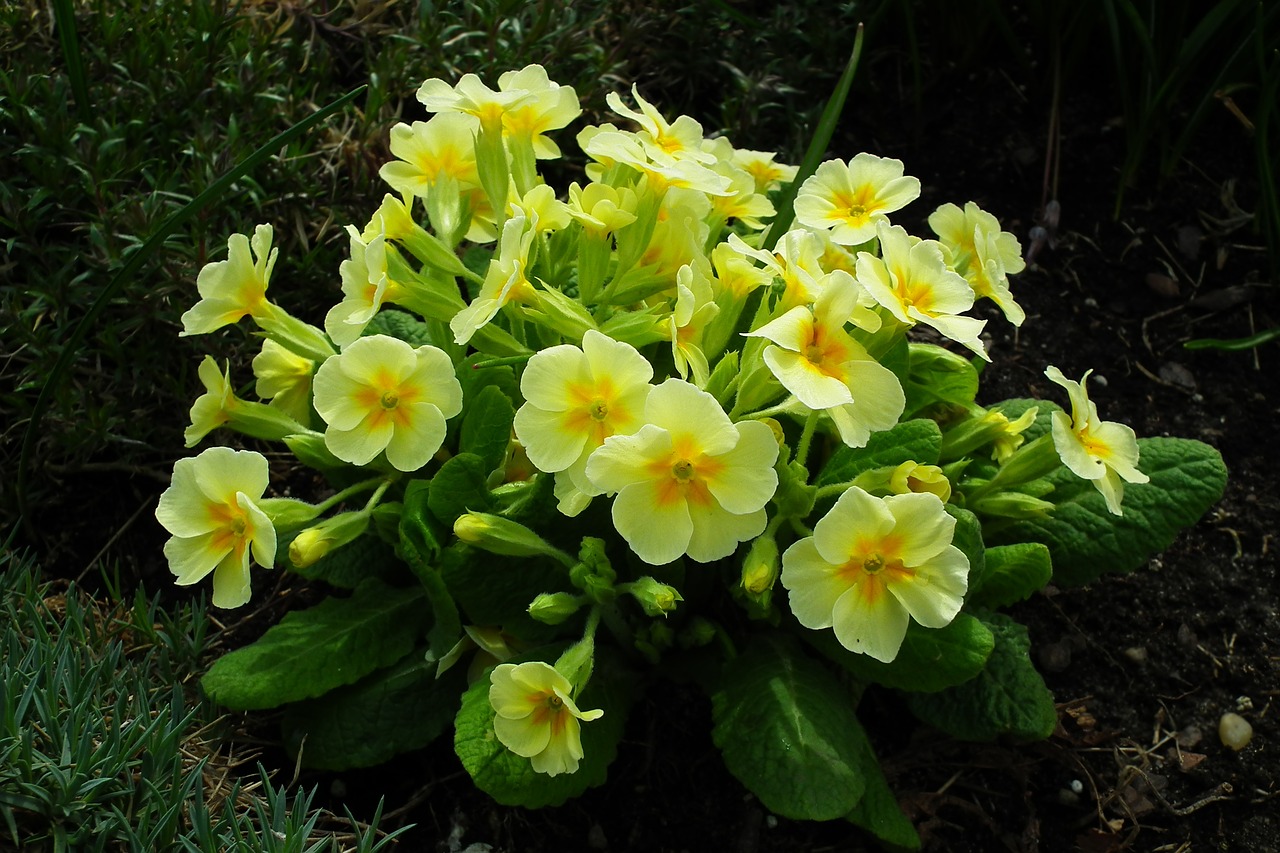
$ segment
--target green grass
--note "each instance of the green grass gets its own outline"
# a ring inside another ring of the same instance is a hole
[[[240,760],[219,744],[220,725],[212,707],[198,698],[193,682],[211,645],[203,598],[168,613],[139,591],[130,600],[93,600],[74,585],[40,583],[34,560],[7,552],[0,556],[0,717],[0,850],[9,844],[24,851],[232,851],[376,851],[391,843],[395,834],[379,832],[377,816],[363,828],[310,807],[315,790],[290,792],[259,767],[258,779],[240,780],[236,771]]]

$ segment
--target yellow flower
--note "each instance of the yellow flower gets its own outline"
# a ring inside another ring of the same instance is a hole
[[[1011,323],[1019,327],[1025,318],[1025,312],[1013,299],[1007,276],[1026,269],[1018,240],[1013,234],[1002,231],[998,219],[969,201],[963,211],[951,202],[940,206],[928,219],[929,225],[949,252],[952,267],[967,280],[978,297],[989,298],[997,304]]]
[[[795,215],[798,222],[813,229],[830,231],[832,241],[841,245],[859,245],[877,236],[877,225],[888,222],[887,214],[900,209],[920,195],[920,182],[916,177],[904,176],[904,165],[901,160],[860,153],[847,163],[837,160],[824,162],[800,188],[795,201]]]
[[[179,585],[191,585],[213,572],[213,603],[220,608],[235,608],[247,602],[251,593],[249,566],[250,556],[262,567],[273,568],[276,550],[276,532],[270,520],[257,505],[269,484],[268,461],[258,453],[215,446],[194,457],[176,461],[171,484],[161,496],[154,515],[171,536],[163,550]]]
[[[244,234],[233,234],[228,241],[228,255],[227,260],[206,264],[197,277],[197,286],[201,299],[182,316],[183,330],[179,336],[204,334],[237,322],[246,315],[258,316],[268,310],[265,294],[279,250],[271,248],[273,228],[265,224],[256,227],[252,241]]]
[[[942,245],[936,241],[915,239],[899,226],[881,224],[878,229],[882,259],[864,251],[858,254],[857,279],[873,298],[900,322],[910,326],[925,323],[952,340],[962,344],[989,361],[984,345],[978,336],[987,321],[959,315],[973,306],[974,292],[965,279],[948,267]]]
[[[702,151],[703,134],[701,125],[689,116],[681,115],[672,123],[668,123],[657,108],[639,95],[637,87],[632,86],[632,95],[641,110],[637,111],[628,108],[617,93],[611,92],[606,96],[607,103],[615,113],[631,119],[640,125],[641,129],[636,135],[645,147],[677,159],[686,159],[709,164],[716,162],[715,156]]]
[[[720,311],[715,301],[710,279],[710,265],[702,257],[695,257],[692,263],[684,264],[677,273],[677,299],[672,313],[668,319],[668,331],[672,344],[673,363],[682,378],[687,379],[693,373],[693,383],[701,389],[706,386],[710,373],[708,359],[702,347],[703,332]]]
[[[945,512],[942,502],[934,494],[916,493],[877,498],[856,487],[848,488],[815,527],[813,536],[796,541],[784,554],[781,581],[789,593],[790,608],[802,625],[815,631],[831,627],[844,648],[888,662],[896,657],[911,618],[930,629],[948,625],[959,611],[967,588],[969,561],[951,542],[956,520]]]
[[[766,526],[765,507],[778,486],[774,468],[779,446],[770,427],[758,422],[732,423],[713,396],[682,380],[670,379],[650,391],[645,407],[645,425],[634,435],[613,435],[588,459],[587,476],[602,493],[618,493],[611,512],[616,528],[640,559],[655,566],[668,563],[685,554],[701,563],[730,556],[740,543],[761,534]]]
[[[457,344],[468,344],[476,331],[491,321],[502,307],[512,302],[535,300],[534,288],[527,276],[529,255],[537,228],[536,219],[517,216],[506,221],[503,228],[499,250],[491,260],[480,292],[470,305],[458,312],[449,323]]]
[[[446,434],[446,420],[461,412],[462,392],[449,357],[435,346],[412,347],[407,343],[383,334],[361,338],[321,365],[314,379],[314,406],[326,423],[325,445],[337,458],[356,465],[365,465],[385,449],[388,463],[400,471],[414,471],[423,467],[440,447]]]
[[[477,117],[485,131],[500,130],[504,113],[533,99],[532,93],[521,89],[510,91],[494,91],[484,84],[477,75],[469,73],[462,76],[454,87],[440,78],[432,78],[422,82],[416,97],[432,113],[462,113]]]
[[[579,116],[582,111],[574,89],[569,86],[562,86],[550,80],[544,67],[533,63],[518,71],[507,71],[498,78],[498,87],[501,92],[525,92],[528,98],[508,108],[503,112],[502,120],[505,133],[518,139],[530,141],[537,159],[552,159],[561,156],[557,145],[543,134],[549,131],[563,128]]]
[[[344,298],[327,312],[324,323],[326,332],[333,341],[341,347],[345,347],[360,337],[365,327],[385,302],[393,302],[404,297],[405,287],[389,277],[385,225],[381,218],[377,218],[379,229],[375,235],[366,240],[354,226],[347,226],[350,243],[350,258],[341,262],[340,269]]]
[[[763,193],[777,189],[783,184],[793,181],[798,171],[798,167],[775,162],[776,153],[741,149],[735,149],[732,154],[732,162],[752,176],[758,192]]]
[[[887,429],[895,425],[905,406],[904,392],[895,375],[872,358],[865,349],[845,332],[844,325],[856,306],[858,295],[855,284],[847,273],[837,272],[830,276],[831,281],[813,307],[798,306],[748,335],[762,337],[774,342],[763,353],[764,361],[781,384],[809,409],[830,411],[844,443],[852,447],[864,446],[872,432]]]
[[[252,368],[256,378],[255,391],[258,396],[271,401],[271,405],[280,409],[300,424],[306,425],[311,419],[311,394],[312,376],[315,370],[315,362],[296,354],[272,339],[264,339],[262,350],[252,361]]]
[[[584,335],[581,349],[570,345],[555,346],[537,353],[528,361],[521,379],[521,391],[526,401],[515,416],[514,430],[530,461],[541,471],[557,474],[557,492],[570,497],[559,506],[566,515],[577,515],[598,491],[585,476],[588,457],[612,435],[632,433],[639,428],[653,373],[652,365],[633,347],[592,330]]]
[[[495,712],[494,731],[499,741],[517,755],[531,759],[533,771],[552,776],[575,772],[584,756],[581,742],[580,721],[593,721],[603,716],[603,710],[580,711],[571,697],[572,684],[550,665],[539,660],[518,664],[502,663],[491,672],[489,699]]]
[[[571,216],[583,225],[584,230],[590,235],[602,238],[636,221],[635,211],[637,203],[635,192],[629,188],[615,188],[606,184],[590,183],[584,188],[574,181],[569,188],[569,211]]]
[[[450,179],[452,187],[465,189],[479,187],[473,137],[479,124],[475,117],[464,113],[440,113],[426,122],[400,123],[391,128],[390,151],[397,160],[384,164],[378,172],[382,179],[400,194],[427,198],[437,183]]]
[[[1135,432],[1128,425],[1100,420],[1095,403],[1089,400],[1085,386],[1091,371],[1087,371],[1079,382],[1067,379],[1058,368],[1051,366],[1045,370],[1045,376],[1068,391],[1072,409],[1070,417],[1060,411],[1052,412],[1052,433],[1055,446],[1064,464],[1076,475],[1091,481],[1104,498],[1109,511],[1116,516],[1122,515],[1121,506],[1125,483],[1146,483],[1150,478],[1138,469],[1139,449]]]

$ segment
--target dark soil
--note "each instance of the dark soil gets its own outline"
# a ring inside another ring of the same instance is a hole
[[[1029,745],[960,743],[910,724],[888,694],[870,693],[864,706],[887,774],[930,851],[1280,851],[1280,737],[1277,733],[1280,647],[1274,531],[1280,529],[1280,504],[1270,452],[1278,436],[1280,351],[1274,343],[1252,352],[1185,351],[1188,338],[1236,338],[1280,323],[1280,306],[1259,239],[1239,210],[1255,208],[1251,148],[1240,126],[1223,111],[1169,181],[1148,176],[1127,194],[1120,219],[1112,217],[1123,139],[1107,113],[1109,98],[1082,83],[1064,96],[1059,228],[1014,288],[1029,317],[1019,332],[991,313],[991,365],[984,375],[984,402],[1014,397],[1062,397],[1042,374],[1051,363],[1073,378],[1095,369],[1089,392],[1105,418],[1129,422],[1140,435],[1196,438],[1219,449],[1231,473],[1224,499],[1145,569],[1078,588],[1052,588],[1011,609],[1030,628],[1034,653],[1060,707],[1060,725],[1049,741]],[[379,795],[396,814],[383,825],[417,824],[403,850],[536,851],[807,851],[864,849],[867,838],[849,824],[805,824],[772,817],[729,775],[710,741],[710,704],[693,690],[674,686],[646,698],[634,713],[607,786],[563,807],[535,812],[495,806],[475,791],[446,742],[373,771],[302,779],[322,786],[319,801],[367,817]],[[925,184],[924,195],[898,221],[924,236],[926,214],[943,201],[977,201],[1027,244],[1042,198],[1048,103],[993,72],[943,83],[928,95],[921,124],[859,107],[837,154],[846,158],[860,150],[901,158]],[[1217,723],[1224,712],[1238,712],[1253,724],[1254,739],[1238,753],[1220,743]],[[139,537],[156,555],[149,586],[165,578],[157,535]],[[136,483],[143,504],[163,486]],[[269,734],[268,721],[254,719],[249,727]],[[289,759],[267,755],[289,774]],[[98,503],[105,490],[81,491]]]

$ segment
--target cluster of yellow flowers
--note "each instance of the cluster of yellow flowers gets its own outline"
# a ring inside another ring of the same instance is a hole
[[[183,316],[183,335],[204,334],[250,316],[266,337],[253,366],[260,403],[236,397],[229,374],[210,358],[199,369],[207,392],[192,407],[188,447],[219,426],[287,444],[302,457],[371,468],[375,502],[400,474],[429,476],[465,399],[455,368],[468,349],[521,367],[511,453],[524,456],[540,476],[554,476],[559,511],[576,517],[596,498],[611,497],[615,530],[642,561],[656,566],[684,557],[703,563],[730,557],[746,542],[767,542],[773,557],[744,572],[744,586],[757,594],[779,580],[801,625],[833,630],[844,647],[888,662],[898,653],[910,619],[938,628],[955,618],[966,590],[969,561],[951,542],[955,521],[943,508],[951,487],[937,469],[904,468],[879,495],[849,484],[817,524],[779,555],[773,537],[784,519],[802,529],[806,519],[771,509],[785,465],[805,462],[815,432],[854,448],[900,421],[906,401],[900,378],[870,351],[921,323],[985,359],[981,321],[965,315],[978,299],[991,299],[1015,325],[1025,316],[1010,293],[1008,276],[1023,269],[1018,241],[977,205],[943,205],[928,220],[938,239],[918,239],[888,219],[921,192],[900,161],[864,153],[824,163],[798,188],[794,226],[772,246],[761,246],[766,221],[776,214],[770,194],[797,174],[771,154],[734,148],[686,116],[669,122],[633,89],[634,109],[614,93],[608,104],[634,131],[605,124],[578,133],[589,182],[560,197],[538,175],[537,162],[561,154],[547,134],[571,123],[581,112],[576,94],[535,65],[502,75],[495,91],[470,74],[453,86],[437,78],[423,83],[417,97],[435,117],[391,130],[392,161],[379,173],[393,191],[362,230],[349,225],[350,257],[340,267],[342,298],[316,328],[291,316],[266,296],[276,257],[270,225],[229,239],[228,257],[201,270],[198,303]],[[277,528],[301,529],[290,556],[303,565],[364,531],[368,511],[315,521],[351,489],[320,505],[265,498],[267,461],[256,452],[214,448],[179,462],[156,515],[173,536],[165,550],[179,583],[191,584],[213,572],[215,605],[234,608],[250,598],[249,558],[267,568],[275,564]],[[595,719],[574,705],[575,684],[545,662],[501,665],[491,675],[497,737],[544,773],[573,772],[582,756],[577,721]],[[1047,376],[1068,390],[1073,412],[1052,420],[1056,450],[1072,471],[1095,482],[1118,514],[1123,482],[1141,482],[1132,430],[1100,421],[1083,388],[1051,368]],[[435,345],[416,346],[365,328],[388,305],[415,313],[433,329]],[[985,418],[983,439],[999,460],[1014,453],[1029,422]],[[483,276],[461,263],[463,243],[494,246]],[[791,417],[803,426],[799,440],[789,447],[775,417]]]

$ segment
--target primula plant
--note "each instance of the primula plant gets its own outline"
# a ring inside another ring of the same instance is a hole
[[[561,155],[551,136],[580,115],[576,94],[533,66],[501,76],[495,91],[474,76],[424,82],[417,96],[435,117],[392,129],[385,201],[364,225],[348,227],[351,257],[340,265],[341,298],[317,327],[291,316],[268,295],[277,254],[270,225],[229,239],[227,258],[205,267],[182,334],[207,334],[249,316],[263,340],[252,366],[258,402],[238,396],[232,368],[206,358],[186,440],[193,448],[218,427],[284,446],[333,486],[322,502],[270,496],[267,460],[256,451],[213,447],[177,464],[156,516],[173,536],[164,551],[180,584],[211,577],[217,607],[249,602],[253,575],[279,566],[317,582],[328,598],[287,615],[253,644],[222,656],[202,680],[207,693],[229,709],[283,708],[284,740],[308,766],[335,769],[372,765],[451,733],[460,760],[480,788],[507,805],[551,806],[604,782],[632,704],[667,680],[692,681],[711,695],[713,738],[730,770],[774,813],[794,818],[851,820],[893,846],[918,843],[881,773],[858,707],[867,690],[894,691],[921,721],[963,739],[1044,739],[1056,726],[1055,702],[1030,661],[1026,629],[1001,611],[1050,583],[1077,584],[1137,568],[1219,498],[1227,475],[1216,452],[1193,440],[1136,437],[1130,428],[1101,418],[1084,385],[1046,368],[1069,411],[1046,399],[977,404],[984,321],[965,314],[986,298],[1014,325],[1024,321],[1008,278],[1023,268],[1018,241],[977,205],[945,204],[928,217],[933,237],[917,238],[891,220],[921,189],[900,161],[865,153],[824,163],[797,187],[793,228],[765,244],[780,190],[798,176],[772,154],[738,149],[685,116],[670,120],[633,90],[634,106],[610,94],[619,122],[579,130],[588,183],[554,189],[539,177],[538,163]]]

